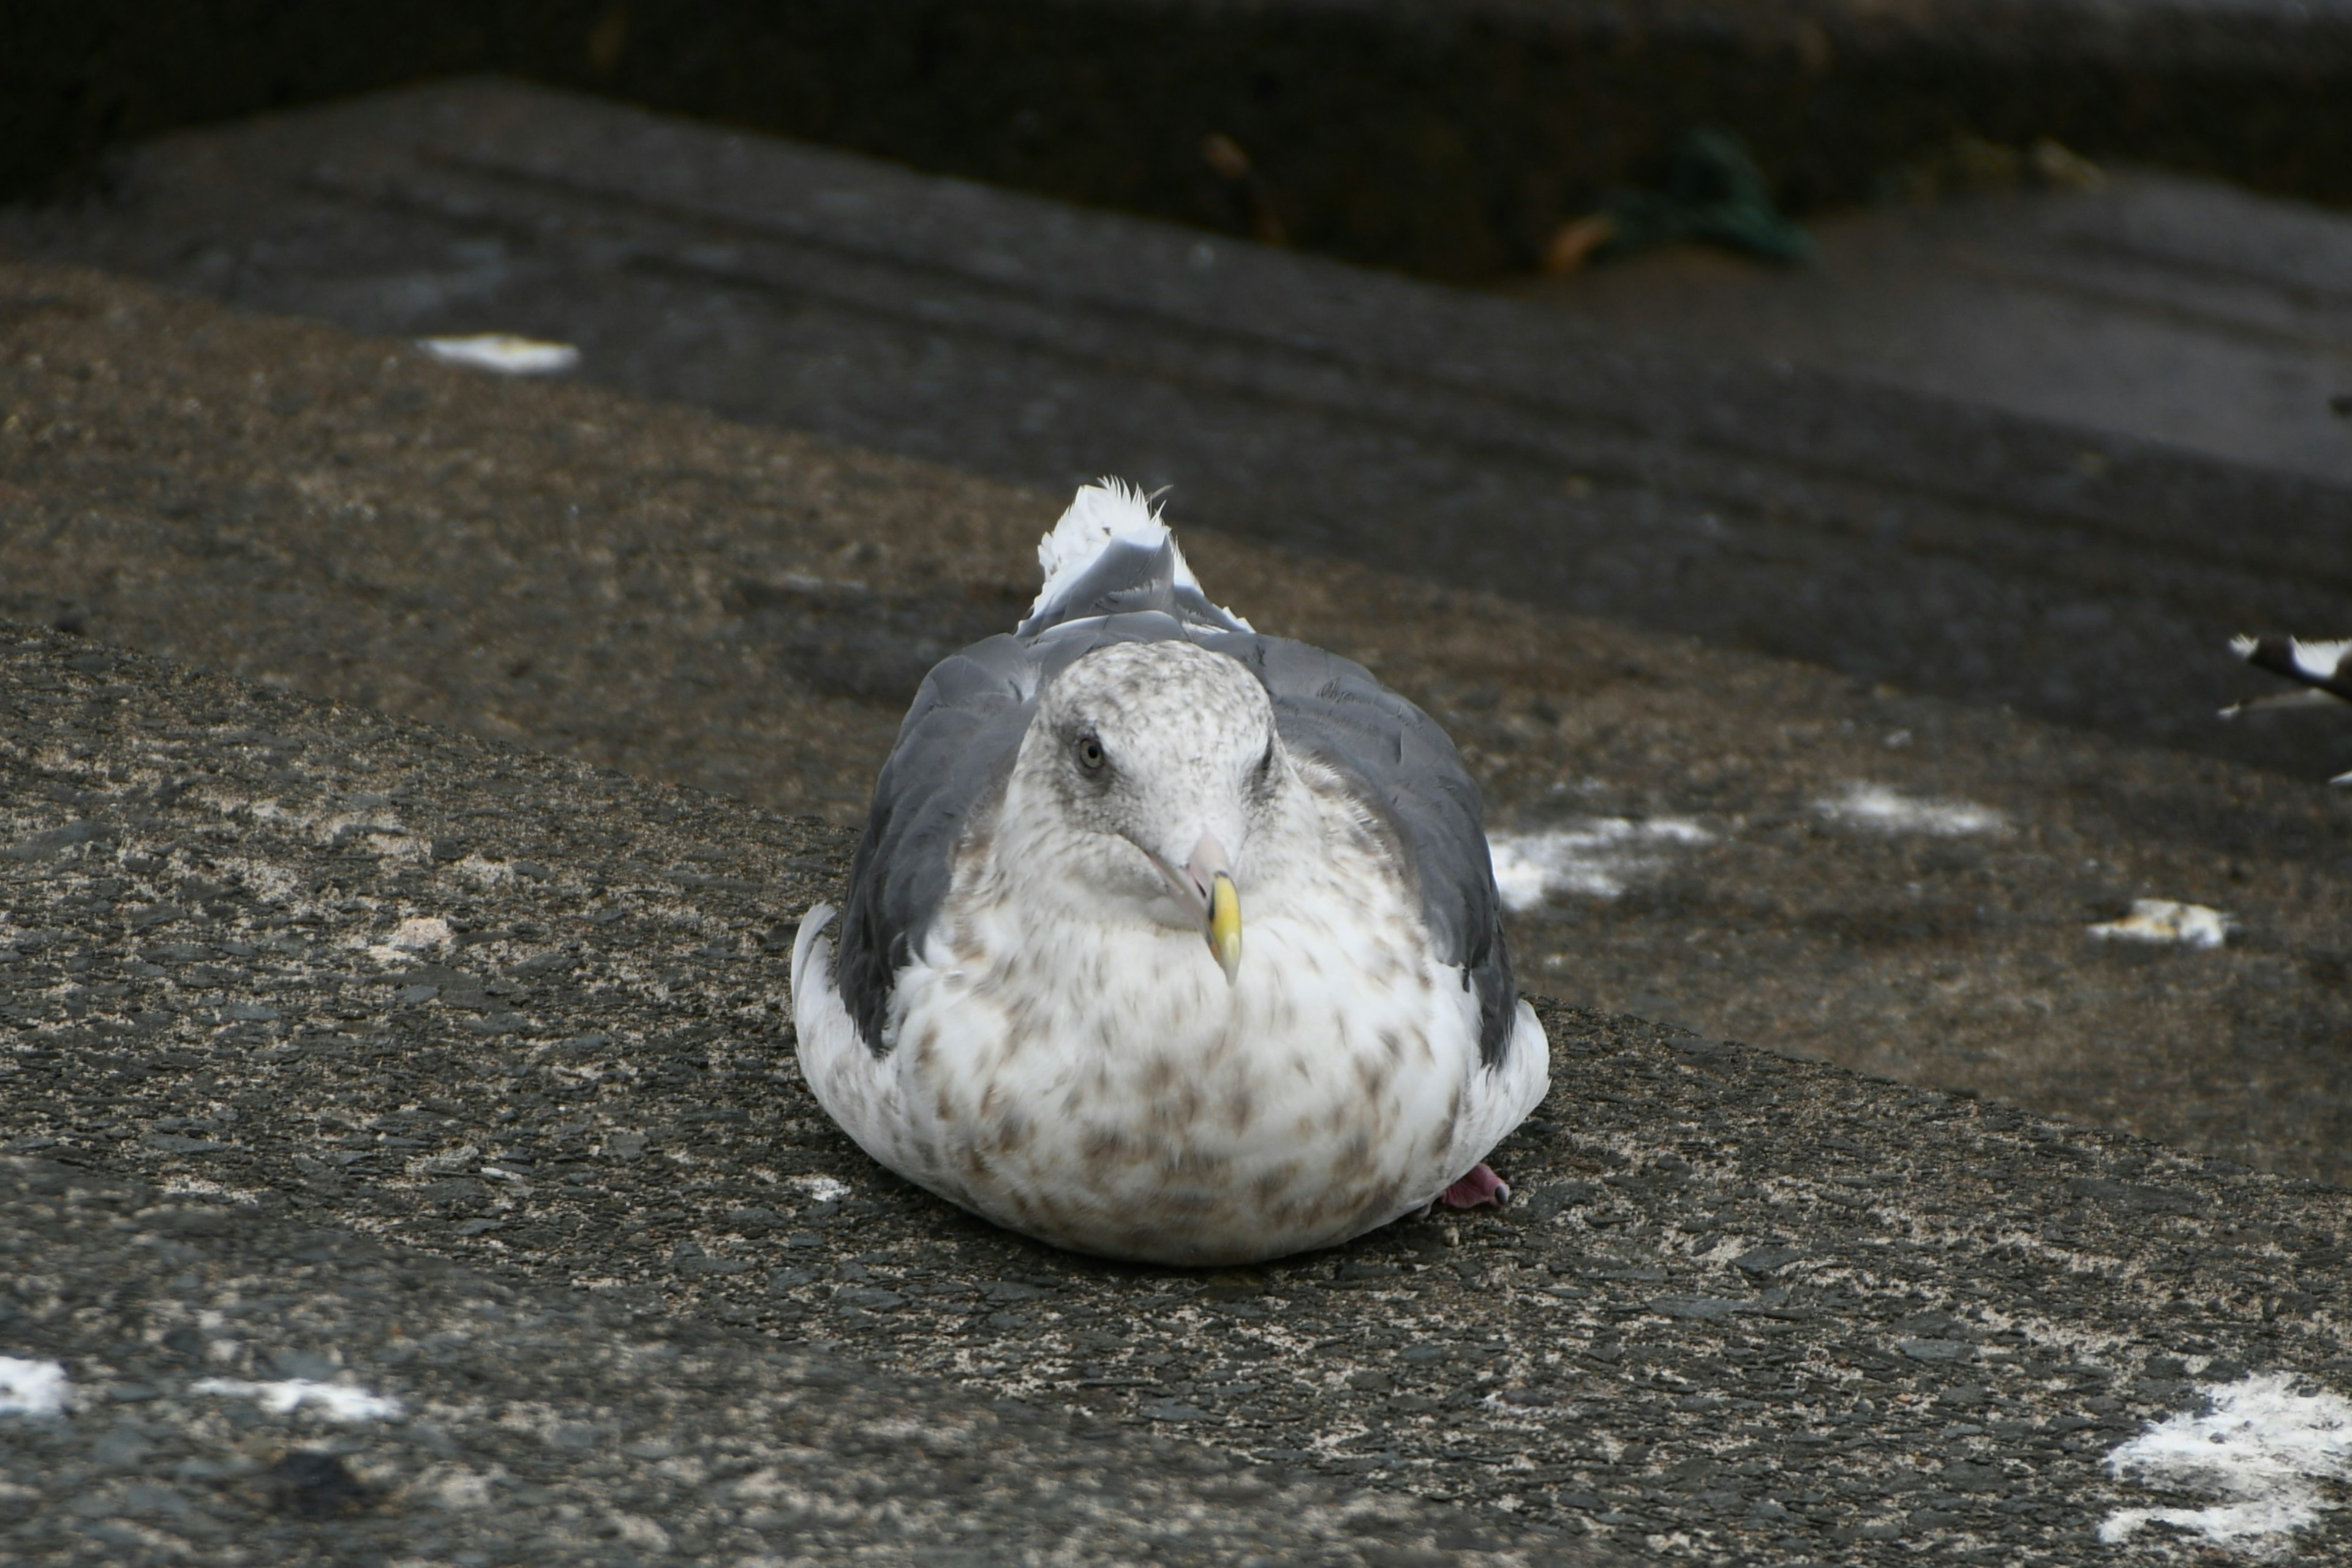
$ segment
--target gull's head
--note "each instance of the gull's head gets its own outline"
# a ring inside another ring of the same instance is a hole
[[[1066,868],[1101,900],[1126,900],[1154,921],[1198,929],[1230,982],[1241,960],[1241,893],[1246,889],[1253,837],[1267,820],[1290,772],[1265,687],[1237,661],[1183,641],[1114,644],[1093,651],[1066,668],[1047,688],[1022,747],[1015,775],[1026,798],[1038,804]]]

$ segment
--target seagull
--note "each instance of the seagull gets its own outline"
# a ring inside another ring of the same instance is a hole
[[[1045,582],[1025,620],[939,663],[923,682],[880,774],[842,910],[818,904],[802,921],[791,960],[793,1015],[803,1076],[827,1113],[881,1165],[1001,1226],[1081,1253],[1176,1266],[1240,1265],[1334,1245],[1421,1210],[1507,1203],[1510,1189],[1482,1162],[1548,1092],[1549,1041],[1512,980],[1478,791],[1442,729],[1359,665],[1303,644],[1265,635],[1208,600],[1163,521],[1138,489],[1107,479],[1084,488],[1038,548]]]
[[[2219,711],[2224,721],[2263,709],[2336,707],[2352,701],[2352,640],[2313,640],[2277,636],[2237,636],[2231,640],[2231,652],[2253,666],[2299,683],[2301,690],[2251,699],[2231,704]],[[2329,780],[2336,787],[2352,787],[2352,771]]]

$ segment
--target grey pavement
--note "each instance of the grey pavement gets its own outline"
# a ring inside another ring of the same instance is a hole
[[[0,1156],[0,1245],[13,1258],[0,1298],[0,1352],[69,1368],[68,1409],[47,1419],[0,1415],[0,1548],[12,1564],[270,1563],[624,1564],[693,1563],[1362,1564],[1609,1562],[1605,1548],[1279,1467],[1253,1466],[1213,1448],[877,1370],[849,1355],[769,1339],[698,1316],[480,1268],[287,1215],[282,1202],[218,1196],[192,1177],[159,1189],[121,1171]],[[278,1409],[254,1391],[305,1382],[337,1391]],[[387,1413],[354,1420],[335,1400],[388,1402]]]
[[[844,831],[31,629],[0,646],[0,988],[8,1010],[0,1354],[62,1362],[84,1402],[61,1421],[0,1417],[16,1562],[453,1561],[960,1560],[1196,1561],[1580,1562],[1609,1550],[1698,1562],[2177,1561],[2165,1526],[2098,1546],[2115,1510],[2211,1500],[2116,1479],[2102,1461],[2116,1445],[2252,1373],[2350,1390],[2347,1194],[1630,1020],[1542,1005],[1558,1051],[1552,1098],[1495,1156],[1526,1200],[1500,1215],[1401,1224],[1333,1251],[1216,1275],[1105,1265],[1040,1248],[950,1211],[866,1163],[816,1110],[792,1067],[782,979],[793,916],[842,876]],[[196,1375],[350,1385],[404,1404],[403,1416],[341,1425],[197,1387]],[[2281,1542],[2316,1562],[2352,1551],[2340,1510]]]
[[[61,1360],[83,1399],[61,1422],[0,1417],[7,1545],[32,1562],[307,1561],[995,1560],[1001,1538],[1034,1560],[1479,1561],[2174,1561],[2200,1547],[2159,1526],[2098,1545],[2116,1510],[2213,1500],[2113,1475],[2107,1453],[2249,1374],[2351,1394],[2345,1189],[2251,1170],[2342,1170],[2346,820],[2305,764],[2335,761],[2322,731],[2263,753],[2302,777],[2147,749],[1629,626],[1413,580],[1429,513],[1327,531],[1201,501],[1190,520],[1370,557],[1296,555],[1207,529],[1187,537],[1217,593],[1265,624],[1367,658],[1460,737],[1502,828],[1617,846],[1513,928],[1527,985],[1702,1028],[1544,1002],[1559,1059],[1553,1099],[1496,1157],[1528,1201],[1498,1216],[1401,1225],[1335,1252],[1218,1275],[1110,1267],[1049,1252],[957,1215],[865,1163],[813,1106],[793,1068],[782,967],[798,911],[837,889],[856,805],[911,672],[880,655],[905,632],[989,628],[1026,597],[1024,550],[1060,497],[580,384],[523,384],[423,363],[409,346],[174,300],[91,274],[12,266],[1,280],[0,715],[0,1355]],[[1631,408],[1658,516],[1696,470],[1770,479],[1801,536],[1819,498],[1969,497],[1969,558],[2068,518],[2114,553],[2034,565],[2137,606],[2204,602],[2213,550],[2253,574],[2279,541],[2324,550],[2338,491],[1978,412],[1937,429],[1905,395],[1603,350],[1554,312],[1223,247],[1245,288],[1200,282],[1188,236],[500,88],[466,87],[304,122],[295,207],[263,144],[183,142],[185,164],[68,237],[135,248],[208,209],[270,289],[355,267],[349,299],[509,264],[479,321],[403,316],[375,324],[525,327],[533,302],[655,328],[743,358],[712,384],[776,383],[856,430],[977,430],[967,449],[1013,449],[1013,398],[1040,365],[1094,367],[1034,443],[1222,431],[1254,483],[1303,430],[1379,427],[1438,490],[1499,448],[1430,425],[1448,401],[1570,427]],[[2147,893],[2210,900],[2242,921],[2215,952],[2103,944],[2084,929]],[[403,1417],[342,1425],[194,1386],[214,1377],[346,1383],[404,1402]],[[802,286],[709,328],[711,256],[659,299],[688,230]],[[598,230],[565,184],[666,168],[672,196]],[[447,113],[473,140],[419,157],[367,115]],[[2189,525],[2217,492],[2275,507],[2220,542]],[[765,205],[754,223],[677,184],[699,168]],[[2288,1543],[2311,1561],[2352,1555],[2338,1510]],[[1912,1080],[1896,1083],[1729,1042],[1733,1034]],[[376,275],[425,224],[440,261]],[[1620,481],[1538,468],[1574,502]],[[1861,565],[1912,591],[1892,547]],[[1893,409],[1857,435],[1829,415]]]
[[[586,376],[614,387],[1056,489],[1108,469],[1180,489],[1189,517],[1250,536],[1834,668],[1858,677],[2322,777],[2340,770],[2341,735],[2327,726],[2222,727],[2212,717],[2239,678],[2221,650],[2234,631],[2328,628],[2352,580],[2352,487],[1782,364],[1633,349],[1554,309],[1486,297],[517,85],[478,81],[436,86],[169,137],[129,156],[109,195],[73,209],[15,209],[0,218],[0,248],[110,267],[250,307],[313,315],[369,333],[515,331],[578,343]]]
[[[2352,816],[2317,778],[2268,773],[1848,680],[1829,672],[1263,546],[1194,525],[1177,510],[1190,556],[1218,595],[1264,626],[1361,659],[1448,728],[1486,795],[1488,825],[1541,874],[1509,928],[1521,972],[1555,995],[1925,1085],[1964,1090],[2287,1173],[2352,1179],[2352,987],[2342,932],[2352,919]],[[81,271],[0,266],[0,614],[361,706],[854,826],[923,667],[924,648],[1010,626],[1034,593],[1036,536],[1067,499],[575,384],[520,381],[424,362],[408,345],[237,312]],[[2196,902],[2236,922],[2218,949],[2097,940],[2090,931],[2147,897]]]

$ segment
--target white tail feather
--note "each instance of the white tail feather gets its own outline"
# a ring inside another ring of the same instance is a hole
[[[1060,600],[1114,541],[1154,550],[1173,538],[1140,490],[1121,479],[1107,477],[1081,488],[1055,527],[1039,540],[1038,560],[1045,580],[1028,615],[1032,620],[1056,607]],[[1178,547],[1175,552],[1175,584],[1200,592],[1200,585]]]

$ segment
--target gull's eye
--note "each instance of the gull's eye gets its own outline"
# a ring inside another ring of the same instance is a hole
[[[1075,748],[1076,758],[1081,767],[1091,773],[1102,770],[1108,761],[1102,745],[1094,734],[1083,734],[1077,739]]]

